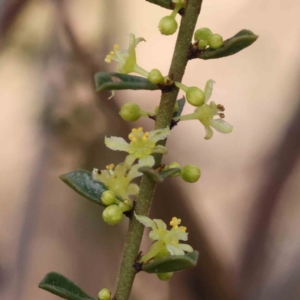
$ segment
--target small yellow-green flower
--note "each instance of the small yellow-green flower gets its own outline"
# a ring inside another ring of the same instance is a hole
[[[170,132],[169,127],[148,132],[143,132],[143,127],[131,129],[133,130],[129,135],[130,143],[126,142],[123,138],[117,137],[111,137],[109,138],[105,137],[105,143],[107,147],[113,150],[125,151],[129,153],[125,160],[125,164],[130,167],[137,158],[139,166],[147,166],[152,167],[155,162],[154,158],[151,154],[158,153],[167,153],[167,148],[161,145],[155,145],[160,140],[164,140],[168,136]]]
[[[142,257],[140,261],[141,263],[146,262],[154,257],[158,257],[162,255],[183,255],[187,252],[192,252],[193,248],[187,244],[182,244],[178,241],[187,241],[188,237],[188,233],[186,231],[187,228],[183,226],[177,226],[181,224],[181,219],[177,219],[176,217],[172,218],[170,224],[173,228],[171,230],[167,230],[167,226],[162,220],[158,219],[154,219],[152,220],[148,217],[135,214],[136,219],[145,226],[152,229],[149,234],[150,240],[154,241],[148,253]]]
[[[133,179],[142,175],[143,174],[138,172],[139,165],[137,163],[129,168],[123,163],[119,163],[116,167],[112,164],[106,166],[106,170],[99,170],[95,168],[92,173],[93,180],[104,183],[109,190],[114,192],[116,195],[124,200],[129,199],[129,195],[137,195],[139,191],[139,185],[132,183],[130,183]]]
[[[117,44],[114,45],[114,50],[112,51],[106,56],[105,61],[107,63],[111,63],[112,60],[118,62],[118,67],[117,65],[118,72],[127,74],[131,73],[135,73],[139,74],[144,77],[148,77],[148,72],[143,69],[137,65],[136,60],[136,54],[135,49],[140,42],[146,40],[143,38],[135,38],[135,35],[131,33],[129,36],[129,45],[128,50],[120,50],[120,46]]]
[[[182,120],[180,121],[188,120],[192,120],[196,119],[200,121],[204,126],[206,132],[205,139],[209,139],[213,136],[213,132],[212,128],[219,132],[224,133],[229,133],[233,131],[233,126],[228,123],[223,119],[225,116],[223,112],[226,109],[221,105],[216,105],[213,101],[208,104],[207,103],[211,96],[213,88],[214,80],[208,80],[206,84],[204,92],[205,96],[204,104],[200,106],[195,109],[194,113],[174,118],[174,120]],[[214,119],[215,116],[219,116],[219,119]]]

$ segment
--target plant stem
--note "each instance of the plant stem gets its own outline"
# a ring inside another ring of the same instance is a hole
[[[123,253],[116,285],[116,291],[113,299],[118,300],[127,300],[130,295],[134,278],[137,272],[133,267],[133,265],[139,253],[139,249],[143,234],[144,226],[133,217],[129,222],[129,227],[124,247]],[[181,82],[188,61],[187,54],[195,28],[199,13],[201,8],[202,0],[189,0],[185,9],[185,13],[182,18],[171,64],[169,72],[169,76],[175,81]],[[172,118],[174,106],[176,101],[179,89],[175,86],[172,91],[167,93],[163,93],[161,97],[159,109],[155,125],[155,129],[161,129],[169,126]],[[139,194],[135,209],[136,213],[140,215],[148,215],[156,186],[156,183],[148,177],[144,175],[141,181]],[[162,154],[156,157],[156,166],[160,165],[162,158]]]

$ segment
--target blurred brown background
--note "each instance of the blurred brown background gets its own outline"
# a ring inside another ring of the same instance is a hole
[[[60,272],[78,284],[89,294],[95,297],[102,286],[113,290],[128,220],[111,228],[101,220],[102,209],[78,196],[58,179],[59,175],[78,168],[90,169],[123,160],[124,154],[110,151],[103,146],[104,135],[126,136],[132,126],[142,125],[148,130],[154,128],[151,119],[133,124],[124,123],[118,115],[119,106],[128,101],[137,102],[144,110],[153,110],[158,103],[159,92],[118,91],[114,99],[107,100],[108,94],[97,95],[94,89],[93,74],[98,71],[115,70],[116,64],[105,65],[103,59],[116,42],[127,49],[129,32],[145,37],[148,42],[138,45],[138,63],[147,70],[155,67],[167,74],[176,36],[166,37],[160,35],[157,28],[158,20],[170,12],[141,0],[42,0],[22,1],[0,0],[0,38],[1,156],[0,267],[0,298],[17,300],[34,299],[59,299],[37,288],[38,283],[48,271]],[[201,16],[197,27],[208,27],[227,38],[244,28],[251,30],[261,36],[253,46],[232,57],[208,61],[193,60],[189,63],[184,80],[185,85],[204,87],[207,78],[216,80],[212,100],[226,106],[226,120],[235,126],[231,135],[215,134],[212,140],[204,141],[204,128],[197,122],[183,122],[173,130],[168,143],[169,152],[164,162],[178,161],[182,164],[197,164],[201,169],[203,178],[196,184],[188,184],[175,177],[159,187],[150,216],[168,221],[174,215],[182,218],[190,234],[189,243],[201,253],[197,268],[178,273],[167,283],[159,281],[155,276],[139,273],[136,279],[131,299],[248,300],[291,300],[300,298],[300,238],[299,229],[300,205],[299,201],[300,99],[300,51],[299,0],[233,0],[229,1],[211,0],[203,3]],[[192,107],[187,105],[184,113],[192,112]]]

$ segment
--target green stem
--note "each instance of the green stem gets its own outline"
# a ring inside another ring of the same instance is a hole
[[[118,300],[126,300],[129,298],[135,276],[137,271],[132,267],[139,253],[139,249],[143,234],[144,226],[133,217],[129,222],[129,227],[125,243],[121,262],[116,284],[116,291],[113,299]],[[172,60],[169,72],[169,76],[175,81],[181,82],[188,61],[187,54],[195,28],[199,13],[201,8],[202,0],[189,0],[185,10],[185,14],[182,18]],[[175,86],[172,91],[161,95],[160,106],[155,125],[155,129],[161,129],[169,126],[173,115],[173,111],[179,89]],[[144,175],[141,180],[140,189],[135,209],[136,213],[140,215],[148,215],[156,186],[156,183],[148,177]],[[160,165],[162,159],[162,155],[156,155],[156,166]]]

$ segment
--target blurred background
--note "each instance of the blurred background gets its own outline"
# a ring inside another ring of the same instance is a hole
[[[128,221],[111,228],[101,220],[102,209],[80,197],[59,180],[58,175],[80,168],[91,170],[94,166],[102,169],[106,164],[122,162],[126,154],[111,151],[104,147],[104,136],[127,136],[132,127],[142,126],[147,130],[153,130],[153,121],[149,119],[131,124],[123,122],[118,114],[120,106],[127,101],[136,102],[145,110],[153,110],[159,101],[159,92],[118,91],[112,100],[107,100],[109,93],[96,94],[92,75],[98,71],[115,71],[116,64],[106,65],[103,59],[116,42],[127,49],[129,32],[148,40],[137,48],[138,64],[147,70],[158,68],[167,75],[177,35],[167,37],[160,35],[157,27],[159,20],[171,12],[142,0],[24,0],[20,1],[0,0],[0,50],[1,144],[0,153],[1,161],[0,260],[0,298],[16,300],[42,299],[49,300],[59,298],[37,288],[39,282],[49,271],[57,271],[74,281],[94,298],[102,287],[113,290]],[[291,300],[300,298],[300,204],[299,200],[300,107],[300,54],[298,47],[300,41],[299,0],[232,0],[228,1],[204,0],[197,28],[208,27],[227,39],[242,29],[249,29],[260,36],[253,46],[233,56],[217,60],[192,60],[189,64],[183,81],[186,85],[204,87],[206,80],[213,79],[216,83],[211,100],[226,106],[226,120],[235,127],[230,135],[215,134],[211,141],[204,140],[204,128],[197,121],[183,122],[173,130],[167,145],[169,152],[164,162],[179,161],[182,165],[195,164],[201,168],[202,176],[198,184],[188,184],[177,178],[171,179],[158,187],[150,216],[168,221],[173,216],[179,217],[188,228],[190,244],[200,252],[198,267],[175,274],[169,282],[161,282],[153,275],[139,273],[135,281],[131,299],[248,300]],[[193,108],[187,104],[183,113],[192,112]],[[148,246],[146,238],[141,247],[146,252]]]

